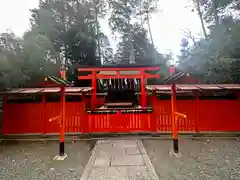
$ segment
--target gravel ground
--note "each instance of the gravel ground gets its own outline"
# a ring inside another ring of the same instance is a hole
[[[169,155],[170,148],[172,147],[172,140],[143,140],[144,145],[148,153],[158,175],[160,180],[240,180],[240,140],[234,139],[235,138],[231,139],[180,139],[180,152],[182,156],[179,158]]]
[[[58,152],[58,141],[25,142],[16,142],[9,141],[1,143],[0,158],[0,180],[61,180],[69,180],[80,179],[86,165],[90,156],[91,151],[95,143],[96,142],[90,141],[83,141],[71,142],[65,143],[66,153],[67,151],[68,157],[63,161],[54,161],[53,158]]]

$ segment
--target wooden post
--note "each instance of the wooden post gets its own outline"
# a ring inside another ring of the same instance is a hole
[[[171,95],[172,93],[171,102],[171,108],[172,112],[171,110],[172,116],[172,133],[173,145],[173,149],[175,153],[178,153],[179,152],[178,141],[178,134],[176,124],[175,110],[176,106],[176,84],[173,83],[171,86]]]
[[[65,155],[64,140],[65,129],[66,113],[66,109],[65,94],[65,87],[63,86],[61,87],[60,96],[61,112],[61,116],[60,131],[60,139],[59,154],[60,157],[67,156]]]
[[[142,70],[140,71],[141,77],[141,105],[144,109],[146,106],[146,94],[145,85],[145,81],[144,72],[145,74],[144,70]]]
[[[47,123],[48,119],[46,119],[46,96],[44,95],[42,95],[42,111],[43,115],[44,129],[43,127],[44,131],[43,129],[43,134],[46,134],[47,128]]]
[[[237,97],[238,99],[237,98],[238,104],[238,109],[240,109],[240,91],[237,92]]]
[[[195,110],[194,108],[195,116],[195,130],[197,134],[199,131],[199,96],[196,92],[195,94]]]
[[[66,80],[66,72],[67,71],[63,70],[61,72],[60,70],[60,75],[63,80]]]
[[[153,112],[151,117],[153,118],[151,120],[152,124],[152,128],[153,132],[156,132],[157,130],[157,122],[156,124],[157,118],[157,108],[156,110],[157,106],[157,93],[155,92],[154,91],[152,95],[153,97]]]
[[[91,103],[91,107],[93,110],[96,106],[96,99],[97,87],[96,72],[97,71],[93,71],[92,74],[92,90],[93,88],[92,93]]]
[[[7,98],[9,98],[5,95],[4,97],[3,95],[2,101],[3,105],[2,103],[2,111],[3,109],[2,116],[2,123],[1,121],[2,125],[2,133],[1,131],[2,135],[4,133],[3,130],[4,124],[6,121],[7,120],[6,117],[7,111],[6,113],[7,107],[6,108],[7,104]]]
[[[81,120],[80,119],[81,123],[82,129],[81,127],[82,133],[87,133],[88,131],[88,114],[86,108],[87,99],[86,98],[84,94],[82,94],[82,99],[84,103],[84,108],[82,112],[84,113],[82,114],[84,115],[80,116]]]

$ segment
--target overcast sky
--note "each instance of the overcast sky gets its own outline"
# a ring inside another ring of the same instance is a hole
[[[172,51],[175,54],[179,52],[179,47],[180,41],[183,36],[182,29],[189,29],[196,35],[200,33],[200,22],[197,16],[196,12],[192,12],[190,7],[186,8],[186,6],[191,6],[191,0],[159,0],[159,6],[162,11],[154,14],[151,20],[152,31],[154,39],[154,42],[160,52],[164,53]],[[29,22],[30,14],[29,9],[34,8],[38,6],[38,0],[0,0],[0,32],[3,32],[10,28],[14,32],[19,36],[22,36],[25,31],[29,28]],[[110,38],[111,36],[110,32],[107,26],[107,22],[102,23],[102,30],[107,33]]]

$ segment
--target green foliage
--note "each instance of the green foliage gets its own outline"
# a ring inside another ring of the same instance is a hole
[[[95,2],[89,1],[63,0],[65,1],[53,0],[48,0],[46,1],[42,1],[39,8],[32,10],[32,17],[31,22],[33,27],[37,28],[40,33],[46,35],[53,43],[55,50],[59,56],[62,55],[62,57],[58,57],[57,61],[67,66],[72,65],[77,63],[84,64],[95,64],[97,59],[95,55],[96,55],[96,42],[99,34],[96,34],[96,27],[98,24],[96,16],[102,17],[105,14],[98,11],[103,11],[103,5],[100,5],[101,1]]]
[[[197,74],[203,82],[212,83],[240,83],[240,55],[239,51],[240,45],[240,23],[239,19],[234,19],[233,15],[224,15],[219,18],[219,24],[215,24],[210,27],[210,32],[207,39],[201,39],[193,45],[190,45],[190,43],[181,43],[181,56],[179,56],[179,67],[184,70]],[[223,14],[228,8],[231,5],[232,1],[217,1],[216,8],[219,12],[220,8]],[[207,7],[205,3],[201,5],[205,7],[205,11],[211,11],[212,6]],[[208,19],[214,19],[215,14],[208,14]],[[202,1],[202,3],[211,2],[212,4],[212,1]],[[234,12],[231,13],[234,14]]]
[[[118,64],[123,63],[128,64],[130,57],[135,59],[136,64],[161,64],[163,71],[158,73],[165,73],[167,69],[165,56],[159,53],[155,47],[154,47],[149,20],[151,18],[151,14],[157,11],[157,6],[158,0],[113,0],[109,1],[105,0],[88,0],[84,1],[80,0],[40,0],[39,7],[31,10],[31,16],[30,20],[31,26],[30,30],[26,32],[22,38],[17,37],[11,32],[0,34],[0,89],[27,86],[32,83],[37,82],[42,76],[51,75],[57,76],[61,68],[68,68],[67,74],[74,80],[76,65],[100,65],[102,60],[106,64]],[[112,31],[121,35],[121,39],[118,46],[117,52],[115,53],[106,35],[101,30],[99,21],[104,18],[106,19],[106,14],[110,15],[108,21]],[[148,30],[144,29],[146,24]],[[148,38],[149,33],[150,39]]]
[[[151,18],[151,14],[158,10],[157,4],[158,0],[114,0],[109,2],[111,9],[112,14],[109,19],[109,23],[112,31],[117,33],[121,35],[121,39],[117,46],[117,50],[115,56],[116,61],[113,63],[122,64],[129,64],[133,59],[135,62],[135,64],[160,64],[162,69],[161,73],[166,75],[168,70],[166,63],[167,59],[161,54],[157,50],[154,46],[152,37],[151,33],[151,29],[149,19]],[[144,25],[148,26],[148,32],[145,28]],[[150,41],[148,37],[149,32]]]
[[[17,37],[12,33],[4,33],[0,35],[1,42],[0,53],[0,82],[2,88],[7,87],[14,87],[23,86],[30,81],[39,81],[40,76],[51,74],[56,74],[56,70],[55,65],[51,60],[52,49],[52,45],[46,36],[30,33],[29,35],[27,32],[23,40]]]

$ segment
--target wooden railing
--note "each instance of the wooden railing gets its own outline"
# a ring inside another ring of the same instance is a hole
[[[175,111],[175,115],[178,119],[179,117],[185,119],[187,118],[187,115],[182,113],[176,112]]]

